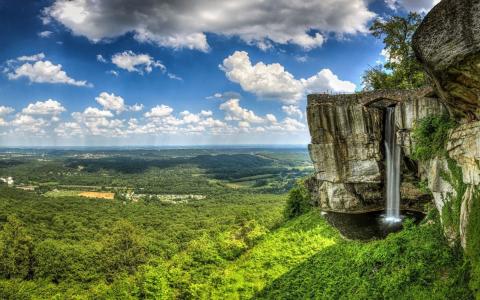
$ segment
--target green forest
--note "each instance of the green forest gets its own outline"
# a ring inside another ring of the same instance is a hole
[[[311,133],[311,145],[306,146],[64,147],[0,148],[0,299],[96,299],[234,299],[367,299],[450,299],[469,300],[480,299],[480,208],[478,144],[479,110],[478,42],[469,28],[464,47],[475,45],[475,55],[464,61],[476,64],[467,68],[455,65],[442,75],[419,56],[438,54],[436,49],[420,52],[414,46],[415,34],[429,18],[420,7],[412,12],[402,9],[400,16],[371,13],[370,20],[356,30],[383,45],[382,60],[363,71],[361,87],[336,93],[323,88],[319,98],[308,96],[307,113],[299,104],[322,75],[335,84],[349,84],[327,68],[307,79],[291,74],[279,63],[263,62],[243,51],[240,71],[228,70],[233,63],[214,64],[234,83],[260,99],[271,94],[282,100],[281,110],[288,116],[282,121],[269,112],[258,116],[252,110],[238,106],[242,95],[235,92],[215,93],[205,99],[224,101],[218,108],[226,113],[220,124],[238,123],[242,135],[278,127],[286,137],[301,131],[287,131],[288,123],[300,125]],[[104,92],[94,99],[104,108],[87,107],[82,115],[98,114],[110,128],[127,122],[127,118],[114,122],[120,113],[141,113],[144,119],[176,121],[194,130],[202,115],[215,123],[210,110],[195,115],[186,110],[178,116],[190,116],[190,121],[173,117],[173,108],[162,104],[143,112],[143,104],[124,103],[123,98]],[[298,63],[314,63],[313,44],[335,38],[350,39],[349,33],[310,28],[293,39],[278,33],[286,50],[296,41],[304,41],[302,56],[290,57]],[[32,110],[47,103],[39,101],[20,110],[0,105],[0,126],[7,126],[6,115],[26,116],[20,121],[35,125],[33,116],[49,116],[48,125],[60,123],[59,115],[67,113],[64,107],[52,114]],[[240,36],[229,29],[211,35],[220,40],[232,36],[251,47],[259,46],[263,54],[276,52],[284,59],[292,53],[279,47],[272,36]],[[159,61],[143,53],[140,60],[123,69],[143,76],[157,68],[166,77],[184,82]],[[474,7],[460,26],[473,23],[480,6],[474,1],[462,1],[462,6],[444,0],[432,11],[455,26],[442,9],[456,13],[467,7]],[[79,13],[71,23],[79,24],[90,15],[76,6],[96,1],[80,1],[78,5],[66,2],[70,10],[60,16],[64,19]],[[45,61],[68,84],[94,88],[89,82],[70,79],[60,65]],[[295,82],[292,99],[283,98],[276,89],[278,81]],[[153,43],[151,32],[125,28],[132,39]],[[431,44],[447,38],[444,52],[462,43],[443,31]],[[464,115],[447,103],[453,99],[468,99]],[[380,1],[394,13],[408,1]],[[43,63],[44,52],[33,56],[20,56],[16,60]],[[54,8],[42,8],[43,26],[52,21],[44,16]],[[256,80],[268,86],[268,92],[257,92]],[[216,18],[206,10],[199,13],[206,21]],[[444,25],[435,19],[429,30],[433,32]],[[447,55],[436,62],[448,63],[456,55]],[[282,19],[290,11],[286,9],[271,19]],[[130,128],[140,126],[137,119],[129,119]],[[100,53],[95,62],[110,64]],[[43,35],[44,39],[61,33],[57,30]],[[304,15],[309,6],[306,0],[300,10]],[[251,76],[250,84],[235,81]],[[4,73],[16,61],[8,59]],[[10,81],[22,74],[7,73]],[[118,71],[104,71],[118,79]],[[101,104],[103,94],[113,98]],[[169,43],[178,43],[175,36],[168,37]],[[72,117],[80,120],[80,112],[72,112]],[[116,100],[116,109],[105,106]],[[108,139],[95,133],[95,140]],[[359,238],[354,230],[365,230]],[[275,7],[260,1],[269,10]],[[354,234],[346,234],[348,225]],[[51,80],[36,83],[59,83]],[[227,101],[228,93],[236,97]],[[133,55],[131,49],[122,55]]]
[[[406,222],[405,229],[382,240],[360,241],[345,240],[310,203],[309,195],[302,182],[305,172],[312,172],[305,149],[267,150],[222,150],[214,154],[201,153],[196,150],[179,155],[161,151],[147,154],[135,150],[90,152],[22,150],[2,152],[1,177],[10,176],[16,179],[14,185],[3,184],[0,190],[0,220],[2,227],[0,238],[0,299],[295,299],[304,298],[327,299],[474,299],[469,288],[469,267],[458,248],[449,248],[444,238],[438,216],[434,210],[418,225]],[[169,194],[197,194],[206,198],[189,198],[185,201],[164,201],[162,196]],[[88,190],[114,194],[113,200],[78,196]]]

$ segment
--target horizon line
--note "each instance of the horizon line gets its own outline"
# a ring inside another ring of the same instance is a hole
[[[177,147],[186,148],[213,147],[233,147],[231,148],[240,147],[307,147],[309,144],[200,144],[196,145],[186,144],[172,144],[168,145],[44,145],[46,146],[38,145],[12,145],[4,146],[0,145],[0,149],[16,149],[20,148],[27,149],[54,148],[173,148]]]

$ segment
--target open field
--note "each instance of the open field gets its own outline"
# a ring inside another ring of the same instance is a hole
[[[78,194],[78,196],[90,198],[97,198],[104,199],[113,200],[115,194],[110,192],[82,192]]]
[[[45,193],[45,196],[50,197],[56,198],[59,197],[75,197],[79,195],[82,191],[76,190],[58,190],[54,189],[56,190],[49,191]]]
[[[85,191],[81,190],[53,190],[45,193],[45,196],[50,197],[58,198],[61,197],[82,197],[91,198],[106,199],[113,200],[115,195],[114,193],[110,192]]]

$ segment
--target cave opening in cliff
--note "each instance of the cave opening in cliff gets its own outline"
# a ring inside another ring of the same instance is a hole
[[[342,236],[348,239],[366,241],[386,238],[390,233],[397,232],[403,229],[403,222],[399,222],[385,223],[385,215],[383,211],[370,211],[368,212],[356,213],[324,212],[323,214],[326,220],[333,226],[338,229]],[[401,210],[401,216],[412,220],[414,224],[419,224],[425,216],[422,212],[410,210]]]
[[[386,198],[386,212],[384,220],[389,223],[396,223],[401,222],[400,207],[400,172],[401,152],[401,148],[397,141],[396,133],[395,110],[395,104],[386,108],[385,119],[385,124],[384,128],[385,132],[385,138],[384,142],[385,148],[385,165],[386,169],[385,172],[386,188],[385,192]]]

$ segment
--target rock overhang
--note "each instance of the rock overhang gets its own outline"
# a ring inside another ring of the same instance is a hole
[[[446,110],[436,97],[434,91],[429,87],[410,90],[385,90],[347,94],[308,94],[307,119],[312,140],[309,146],[309,152],[315,168],[314,186],[312,190],[315,200],[323,209],[344,212],[356,212],[384,208],[384,151],[383,147],[384,133],[384,121],[385,108],[393,105],[397,106],[396,113],[397,121],[396,125],[398,139],[406,160],[402,164],[405,179],[402,183],[401,192],[406,204],[409,205],[416,199],[428,200],[426,196],[418,190],[412,182],[416,180],[416,167],[408,158],[412,144],[410,136],[410,131],[415,120],[430,114],[444,113]]]
[[[480,17],[480,0],[443,0],[428,13],[413,36],[412,45],[417,58],[431,78],[437,92],[444,103],[448,105],[450,112],[457,117],[468,121],[480,119]]]

